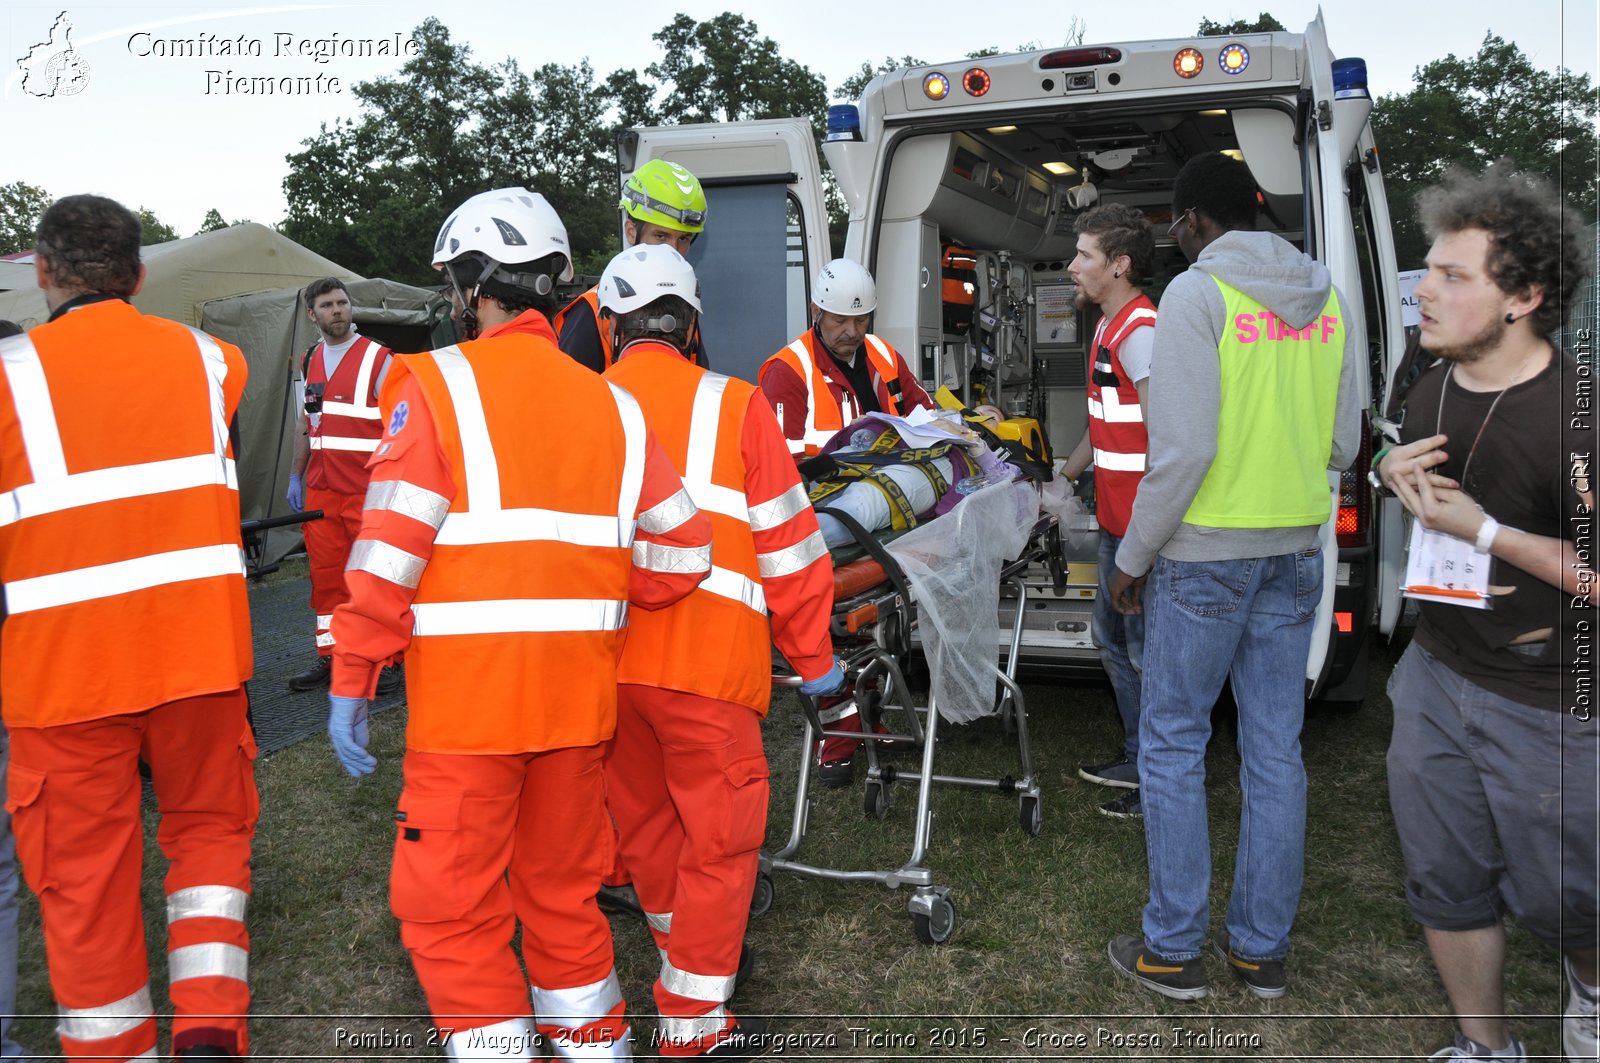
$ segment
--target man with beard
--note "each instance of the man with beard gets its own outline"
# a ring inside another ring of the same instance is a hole
[[[1525,928],[1561,950],[1570,991],[1563,1032],[1568,1059],[1596,1059],[1597,937],[1597,725],[1586,702],[1563,688],[1577,649],[1593,624],[1593,567],[1573,542],[1574,531],[1593,524],[1593,416],[1570,383],[1587,373],[1546,339],[1564,320],[1565,308],[1589,272],[1582,221],[1545,183],[1502,164],[1477,177],[1457,176],[1422,198],[1423,223],[1434,239],[1418,289],[1422,347],[1441,358],[1409,391],[1400,445],[1378,454],[1376,478],[1416,517],[1410,559],[1477,571],[1477,580],[1421,600],[1418,631],[1389,682],[1395,717],[1388,762],[1390,796],[1406,866],[1408,904],[1425,937],[1460,1026],[1454,1043],[1434,1058],[1522,1059],[1525,1051],[1503,1019],[1506,938],[1501,915],[1508,907]]]

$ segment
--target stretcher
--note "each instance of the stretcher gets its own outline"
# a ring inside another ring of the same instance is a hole
[[[957,914],[948,886],[939,883],[926,860],[934,815],[932,796],[935,785],[983,790],[1018,797],[1018,825],[1029,836],[1037,836],[1042,824],[1041,798],[1029,744],[1025,696],[1016,679],[1024,622],[1025,575],[1032,566],[1043,566],[1059,590],[1066,579],[1058,517],[1043,512],[1036,517],[1021,554],[1004,562],[999,571],[1001,601],[1012,616],[1008,630],[996,626],[997,665],[992,703],[963,716],[999,715],[1008,738],[1015,742],[1019,773],[990,779],[936,771],[937,749],[942,714],[931,690],[920,706],[906,679],[907,664],[918,646],[919,606],[915,586],[896,561],[882,546],[863,544],[868,556],[847,560],[836,551],[834,607],[831,624],[835,648],[851,684],[861,732],[838,730],[828,725],[848,712],[849,702],[821,711],[817,699],[800,694],[804,724],[795,805],[787,844],[775,852],[762,851],[751,915],[765,914],[774,902],[773,873],[784,872],[834,881],[876,883],[892,889],[912,887],[908,908],[917,938],[930,945],[946,942],[955,929]],[[888,813],[895,787],[915,787],[915,812],[910,853],[903,863],[882,869],[839,869],[806,862],[798,858],[814,806],[810,794],[817,741],[834,735],[861,739],[867,765],[862,806],[867,817],[881,820]],[[891,747],[916,753],[915,769],[886,763],[882,754]],[[802,680],[775,668],[774,686],[797,688]]]

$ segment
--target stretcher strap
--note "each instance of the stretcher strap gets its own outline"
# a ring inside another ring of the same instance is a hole
[[[851,515],[840,510],[823,507],[815,511],[832,515],[855,538],[859,546],[870,556],[881,565],[885,575],[905,601],[908,613],[906,629],[909,630],[914,602],[904,571],[882,544]]]

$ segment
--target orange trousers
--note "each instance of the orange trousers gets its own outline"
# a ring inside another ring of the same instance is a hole
[[[161,817],[156,838],[167,859],[168,962],[175,1052],[196,1044],[213,1044],[241,1057],[248,1053],[248,937],[244,917],[251,876],[251,845],[260,806],[252,772],[256,746],[246,722],[246,696],[242,689],[170,702],[147,711],[46,728],[13,729],[8,796],[24,877],[39,899],[52,989],[61,1012],[62,1051],[69,1060],[132,1058],[156,1048],[156,1025],[151,1011],[141,887],[143,844],[139,756],[150,764]]]
[[[565,1046],[590,1046],[585,1056],[604,1055],[603,1043],[626,1045],[625,1007],[616,978],[610,928],[594,897],[612,855],[611,833],[603,802],[600,745],[512,755],[406,752],[391,884],[391,905],[435,1020],[470,1045],[469,1032],[532,1014],[559,1056]],[[519,919],[525,976],[510,945]]]
[[[701,1055],[735,1019],[724,1007],[738,966],[766,823],[769,793],[769,767],[763,751],[758,713],[745,705],[657,688],[620,684],[617,733],[607,751],[606,770],[610,806],[620,833],[623,859],[665,958],[653,991],[662,1021],[662,1055]]]
[[[334,644],[330,629],[332,614],[336,607],[350,600],[345,581],[345,568],[353,545],[359,535],[363,518],[364,494],[350,495],[307,487],[304,507],[308,510],[322,509],[324,517],[301,525],[308,558],[312,608],[316,614],[316,643],[319,656],[331,656]]]

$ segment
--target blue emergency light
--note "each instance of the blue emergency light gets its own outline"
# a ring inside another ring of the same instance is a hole
[[[1335,59],[1332,63],[1332,73],[1335,99],[1371,98],[1368,88],[1367,70],[1364,59],[1358,58]]]
[[[861,141],[859,108],[852,104],[838,104],[829,106],[825,142],[846,141]]]

